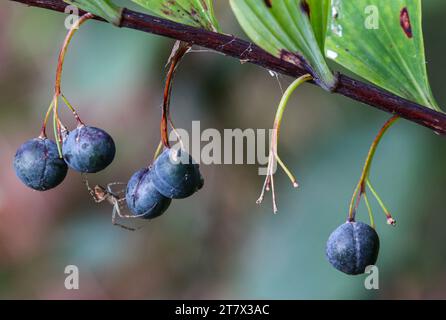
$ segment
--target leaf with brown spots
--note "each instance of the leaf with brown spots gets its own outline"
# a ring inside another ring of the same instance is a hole
[[[315,79],[323,88],[330,90],[336,86],[336,79],[326,63],[323,53],[319,44],[323,42],[319,30],[316,36],[309,18],[313,16],[312,11],[316,11],[322,8],[315,5],[316,2],[308,0],[271,0],[267,1],[253,0],[230,0],[231,7],[240,24],[252,41],[273,55],[280,58],[286,57],[288,62],[298,64],[304,64]],[[314,24],[323,29],[320,24],[324,18],[322,13]]]
[[[405,7],[401,10],[400,17],[400,22],[401,26],[408,37],[411,38],[413,37],[412,30],[409,13],[406,7]]]
[[[329,17],[328,31],[325,46],[326,56],[363,78],[391,92],[409,100],[414,101],[435,110],[440,111],[432,94],[427,75],[421,19],[422,15],[421,0],[393,0],[389,1],[377,0],[332,0],[331,11]]]
[[[132,0],[132,1],[156,15],[176,22],[212,31],[219,31],[219,25],[214,13],[213,6],[213,0]]]

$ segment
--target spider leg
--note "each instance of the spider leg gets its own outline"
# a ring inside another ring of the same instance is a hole
[[[95,200],[97,198],[94,195],[94,190],[90,187],[88,179],[87,174],[83,173],[81,173],[82,180],[90,194]]]
[[[126,183],[118,182],[111,182],[113,183],[108,183],[106,187],[106,191],[110,194],[119,199],[124,198],[125,198],[126,188],[127,184]],[[114,188],[112,188],[116,186],[122,186],[118,188],[119,187]],[[115,190],[112,189],[117,189]]]
[[[88,179],[87,174],[83,173],[80,175],[82,176],[82,180],[84,183],[90,195],[96,203],[100,203],[105,200],[103,199],[99,199],[96,195],[95,191],[91,188]]]
[[[119,207],[117,203],[115,203],[115,204],[113,207],[112,220],[112,224],[116,226],[118,226],[126,230],[130,231],[134,231],[137,229],[129,227],[119,223],[116,220],[116,218],[117,214],[120,218],[121,216],[121,215]]]
[[[112,182],[107,184],[109,185],[107,186],[122,185],[126,185],[126,183],[120,182]]]
[[[115,205],[114,205],[117,209],[116,208],[116,213],[120,218],[127,219],[131,219],[144,217],[147,214],[145,213],[137,215],[122,214],[119,208],[119,204],[126,199],[121,199],[113,198]]]
[[[114,192],[112,189],[113,186],[123,186],[125,187],[121,189],[124,190],[125,190],[127,184],[122,182],[112,182],[107,184],[107,191],[111,193],[115,193]]]
[[[126,218],[140,218],[145,216],[147,214],[145,213],[137,215],[126,216]]]
[[[146,215],[145,213],[138,215],[125,215],[120,213],[120,209],[117,214],[120,218],[127,219],[132,219],[144,217]]]

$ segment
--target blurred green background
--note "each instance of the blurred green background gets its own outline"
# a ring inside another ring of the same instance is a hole
[[[399,223],[396,228],[388,227],[378,206],[374,205],[377,228],[381,238],[381,250],[378,262],[380,270],[380,290],[368,291],[363,287],[364,276],[348,277],[333,269],[324,258],[325,241],[332,230],[345,221],[349,201],[371,141],[388,115],[337,95],[331,95],[311,85],[304,85],[293,96],[283,124],[280,145],[281,156],[298,176],[302,188],[294,191],[282,171],[277,176],[279,215],[272,215],[269,196],[261,207],[255,203],[263,181],[257,174],[257,165],[220,165],[202,166],[206,187],[190,199],[174,202],[167,213],[136,232],[127,232],[111,225],[111,205],[92,202],[78,174],[71,172],[60,188],[43,193],[35,192],[23,186],[12,171],[12,160],[18,145],[38,134],[44,112],[52,96],[57,54],[66,31],[60,14],[3,0],[0,10],[0,298],[51,298],[146,299],[281,298],[286,299],[446,298],[446,222],[444,193],[446,189],[446,141],[429,130],[403,120],[390,130],[379,149],[372,171],[372,180]],[[148,164],[159,140],[159,122],[165,66],[173,40],[89,21],[75,37],[67,56],[62,84],[62,89],[87,123],[105,129],[117,142],[117,157],[105,172],[90,177],[93,183],[125,181],[138,169]],[[192,120],[201,120],[201,128],[270,128],[281,93],[277,80],[264,69],[213,53],[200,52],[187,55],[179,69],[172,99],[173,118],[179,128],[189,128]],[[446,88],[443,80],[446,44],[442,30],[446,8],[445,1],[424,1],[424,28],[429,75],[438,104],[446,109]],[[224,31],[244,37],[226,1],[216,1],[216,11]],[[64,289],[64,267],[71,264],[78,265],[80,272],[80,291]],[[367,222],[367,211],[362,207],[358,218]],[[283,87],[291,80],[281,76]]]

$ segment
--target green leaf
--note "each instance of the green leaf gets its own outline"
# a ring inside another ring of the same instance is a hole
[[[305,0],[230,0],[231,7],[241,26],[254,43],[255,43],[273,55],[292,63],[299,64],[298,58],[304,61],[305,65],[301,66],[311,70],[312,75],[317,83],[327,90],[331,90],[336,85],[336,80],[326,63],[323,53],[320,48],[316,37],[313,31],[308,14],[308,2]]]
[[[109,0],[63,0],[67,3],[75,6],[87,12],[89,12],[104,19],[113,24],[119,26],[121,18],[122,9],[114,4]]]
[[[376,85],[402,97],[416,102],[436,110],[440,111],[432,94],[427,75],[422,28],[422,12],[420,0],[393,0],[389,1],[375,0],[332,0],[328,31],[325,46],[326,56],[353,72]]]
[[[218,22],[214,14],[213,4],[213,0],[132,0],[132,1],[156,15],[176,22],[216,32],[220,30]]]
[[[320,48],[324,53],[324,49],[327,27],[328,17],[330,10],[330,0],[307,0],[310,10],[310,20],[312,27]]]

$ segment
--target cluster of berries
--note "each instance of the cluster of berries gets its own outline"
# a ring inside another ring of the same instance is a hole
[[[54,188],[60,184],[66,176],[69,167],[74,170],[83,173],[95,173],[104,169],[113,161],[116,151],[114,142],[110,135],[101,129],[80,124],[74,131],[65,133],[62,146],[62,153],[63,157],[60,157],[58,148],[55,142],[42,135],[36,138],[29,140],[20,146],[16,153],[14,160],[14,168],[16,173],[19,178],[26,186],[39,191],[44,191]]]
[[[164,213],[169,206],[172,199],[182,199],[190,196],[203,187],[204,181],[199,170],[199,165],[193,161],[192,157],[182,149],[173,149],[166,148],[150,167],[139,170],[132,176],[127,185],[126,196],[127,206],[134,215],[147,219],[151,219],[159,216]]]
[[[27,141],[17,150],[14,160],[14,168],[18,177],[26,186],[39,191],[49,190],[59,185],[65,178],[69,168],[82,173],[95,173],[104,169],[113,161],[116,151],[114,141],[110,135],[101,129],[80,124],[74,131],[66,133],[63,138],[62,151],[63,158],[60,157],[56,143],[44,136]],[[190,196],[203,187],[204,181],[199,170],[199,165],[194,162],[191,156],[181,149],[172,149],[166,148],[150,167],[137,171],[128,182],[126,192],[126,202],[131,213],[136,217],[151,219],[159,216],[166,211],[170,204],[172,199],[182,199]]]
[[[83,174],[100,172],[113,162],[116,151],[115,144],[111,136],[103,130],[85,125],[80,119],[76,111],[63,94],[60,87],[63,65],[67,48],[76,30],[86,21],[94,17],[88,13],[81,17],[69,31],[60,50],[56,74],[55,94],[44,119],[41,133],[38,138],[32,139],[26,142],[17,150],[14,161],[14,167],[16,174],[25,185],[35,190],[42,191],[48,190],[56,187],[66,178],[68,167]],[[120,217],[151,219],[161,215],[169,206],[172,199],[182,199],[190,196],[203,187],[204,181],[197,165],[186,151],[170,148],[167,138],[167,132],[163,138],[165,149],[149,168],[144,168],[135,173],[127,184],[125,199],[117,198],[116,195],[98,186],[94,189],[90,188],[86,179],[87,187],[97,202],[107,199],[115,206],[114,213],[124,200],[132,215],[120,215]],[[74,131],[69,132],[60,119],[58,113],[58,103],[60,97],[72,112],[78,124]],[[171,80],[177,62],[187,51],[190,46],[185,46],[179,53],[176,61],[170,69],[170,75],[166,84],[167,92],[170,93]],[[53,124],[56,142],[47,138],[46,127],[49,116],[53,111]],[[168,109],[170,94],[164,96],[163,120],[168,113]]]

